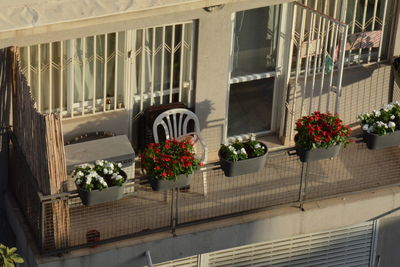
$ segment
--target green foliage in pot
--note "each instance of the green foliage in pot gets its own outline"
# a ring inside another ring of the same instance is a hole
[[[93,190],[102,190],[109,187],[116,186],[122,186],[127,179],[126,174],[122,169],[122,164],[108,161],[104,160],[97,160],[94,164],[90,164],[86,163],[77,166],[72,173],[73,178],[75,178],[75,182],[78,187],[83,190],[89,192]]]
[[[257,140],[255,135],[252,134],[248,137],[244,138],[240,136],[235,137],[230,143],[224,144],[220,147],[219,153],[223,158],[229,161],[234,161],[243,160],[261,156],[265,154],[266,152],[265,146],[261,142]]]
[[[400,103],[396,102],[396,103],[385,104],[383,107],[378,110],[375,110],[370,113],[361,113],[358,117],[362,126],[362,128],[365,132],[370,133],[376,134],[382,136],[400,129]]]
[[[307,150],[318,148],[328,148],[342,143],[345,146],[353,141],[350,139],[351,129],[343,123],[343,121],[339,118],[338,114],[333,114],[329,112],[323,113],[316,111],[309,116],[304,116],[297,120],[295,129],[297,133],[295,140],[296,144]]]
[[[14,247],[10,248],[2,244],[0,244],[0,266],[3,267],[14,267],[16,263],[22,263],[25,261],[24,260],[20,255],[16,253],[17,248]]]
[[[195,156],[193,144],[191,140],[186,140],[179,141],[174,139],[159,143],[150,143],[141,155],[141,162],[142,166],[148,175],[156,179],[162,179],[175,181],[178,175],[185,174],[191,174],[203,165]]]

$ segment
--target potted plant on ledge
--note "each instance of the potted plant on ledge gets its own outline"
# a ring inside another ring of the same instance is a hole
[[[127,179],[126,173],[121,169],[122,165],[121,163],[116,163],[103,160],[98,160],[93,164],[87,164],[78,165],[74,170],[72,174],[73,178],[75,178],[75,183],[77,187],[79,195],[84,205],[89,206],[115,200],[121,199],[123,195],[124,189]]]
[[[339,114],[323,113],[316,111],[309,116],[304,116],[297,120],[295,129],[297,133],[295,137],[297,155],[298,154],[302,162],[307,162],[324,159],[336,157],[340,150],[341,145],[347,146],[346,145],[351,142],[350,136],[351,130],[348,126],[344,125],[342,121],[337,115]]]
[[[392,104],[386,104],[379,110],[375,110],[370,113],[362,113],[359,117],[364,133],[363,137],[369,149],[379,149],[387,147],[396,146],[400,145],[400,103],[394,103]]]
[[[236,137],[234,141],[230,144],[222,144],[218,154],[221,167],[224,172],[225,176],[232,177],[252,173],[257,172],[262,169],[265,165],[268,149],[266,145],[256,139],[255,135],[251,134],[249,138]]]
[[[166,140],[165,142],[157,143],[150,143],[141,155],[141,164],[147,175],[151,186],[154,191],[161,191],[176,188],[180,188],[189,185],[192,179],[192,175],[199,167],[203,165],[195,156],[194,149],[192,141],[187,139],[180,141],[174,139],[172,140]]]

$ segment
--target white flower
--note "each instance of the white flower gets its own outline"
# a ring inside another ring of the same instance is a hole
[[[381,112],[378,110],[374,110],[374,114],[377,118],[378,117],[381,115]]]
[[[113,169],[114,167],[113,163],[108,162],[106,165],[107,168]]]
[[[245,140],[249,140],[250,138],[250,136],[246,134],[247,135],[243,135],[243,139]]]
[[[374,131],[374,126],[370,126],[367,131],[369,133],[375,132]]]
[[[116,165],[120,168],[123,166],[121,165],[123,164],[119,163]]]
[[[111,179],[117,179],[118,174],[117,173],[113,173]]]
[[[82,181],[81,179],[76,179],[75,183],[78,185],[80,185]]]
[[[243,142],[243,138],[240,136],[236,136],[236,141],[239,142]]]
[[[250,134],[250,139],[251,141],[255,141],[256,139],[256,135],[253,133]]]
[[[77,175],[75,176],[80,177],[84,176],[84,175],[82,171],[77,171],[79,172],[75,174]]]
[[[394,106],[393,104],[385,104],[383,107],[384,111],[388,111],[392,109]]]
[[[246,150],[243,148],[239,150],[236,152],[239,154],[247,154]]]
[[[395,118],[395,115],[391,115],[390,118],[392,120],[396,119]]]
[[[369,127],[369,125],[368,124],[364,124],[362,128],[364,131],[368,131]]]
[[[255,146],[256,149],[260,148],[261,146],[258,142]]]
[[[86,177],[86,184],[91,184],[92,180],[92,179],[91,175],[90,177]]]
[[[119,180],[123,178],[121,175],[117,175],[116,179]]]
[[[234,143],[236,139],[233,137],[229,137],[228,139],[228,143]]]
[[[101,166],[103,166],[104,162],[101,160],[96,160],[95,164]]]
[[[109,173],[108,169],[104,168],[103,171],[104,174],[108,174]]]
[[[231,152],[234,153],[232,154],[237,155],[237,152],[235,150]]]
[[[390,128],[393,128],[397,125],[393,122],[391,120],[388,124],[389,129]]]
[[[234,150],[235,152],[235,148],[233,146],[229,145],[228,148],[229,150],[233,152]]]

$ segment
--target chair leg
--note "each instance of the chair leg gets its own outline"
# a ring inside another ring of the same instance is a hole
[[[207,173],[206,171],[202,171],[203,181],[203,195],[206,196],[207,196],[208,191],[207,184]]]

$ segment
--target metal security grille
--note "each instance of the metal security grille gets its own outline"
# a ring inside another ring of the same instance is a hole
[[[308,6],[332,17],[340,20],[349,25],[349,32],[347,37],[346,54],[346,65],[358,65],[363,63],[378,62],[387,59],[389,45],[391,42],[391,31],[396,1],[390,0],[301,0],[303,4]]]
[[[290,238],[274,241],[254,244],[210,253],[207,255],[209,267],[220,267],[227,266],[232,267],[249,266],[293,266],[300,267],[323,266],[368,266],[370,263],[370,257],[373,244],[373,222],[368,222],[354,226],[317,233],[297,236]]]
[[[352,266],[370,266],[373,253],[374,241],[374,222],[367,222],[349,227],[316,233],[296,236],[289,238],[278,240],[253,244],[209,253],[166,262],[154,265],[160,267],[176,267],[180,266],[207,267],[261,267],[272,266],[276,267],[283,266],[287,267],[291,266],[300,267],[322,266],[326,267],[333,266],[349,267]]]
[[[133,110],[131,116],[135,115],[149,105],[175,102],[179,101],[191,104],[192,94],[193,34],[193,22],[181,23],[105,34],[29,46],[20,48],[21,69],[31,88],[32,94],[37,103],[37,110],[43,113],[60,112],[62,117],[67,118],[123,109]]]
[[[293,14],[294,18],[292,24],[291,52],[293,60],[292,63],[294,67],[294,75],[290,83],[288,97],[286,105],[288,110],[288,132],[291,140],[293,137],[293,127],[295,118],[301,117],[310,113],[315,110],[335,112],[339,112],[339,100],[341,94],[344,64],[345,62],[345,51],[347,40],[348,26],[343,22],[321,13],[316,10],[296,2],[293,6]]]

